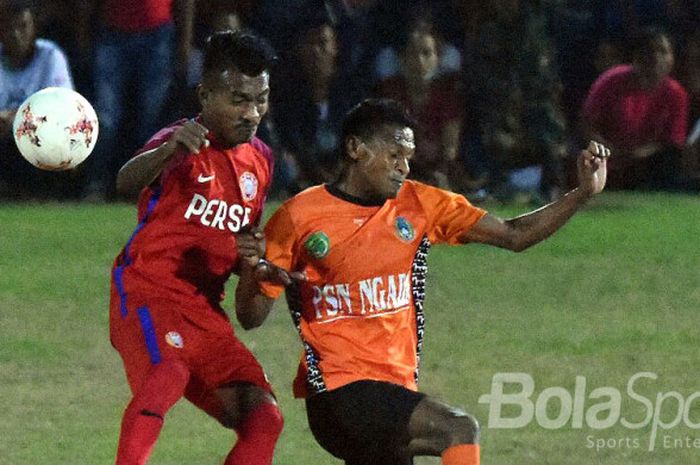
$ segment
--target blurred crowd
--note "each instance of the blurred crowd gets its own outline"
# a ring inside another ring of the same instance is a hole
[[[271,110],[258,134],[277,152],[274,194],[281,199],[315,183],[331,181],[335,176],[341,117],[365,96],[387,96],[403,103],[421,125],[410,177],[466,194],[474,202],[490,199],[544,202],[555,198],[575,180],[574,156],[592,137],[611,147],[609,187],[615,189],[697,190],[700,165],[700,0],[239,0],[0,0],[0,199],[34,197],[101,201],[113,199],[116,170],[159,128],[172,121],[198,114],[196,88],[201,72],[201,48],[209,33],[225,29],[248,29],[268,39],[281,58],[272,78]],[[94,153],[79,169],[62,173],[42,173],[20,158],[13,144],[11,126],[15,111],[24,98],[47,85],[75,88],[92,102],[100,119],[100,137]]]

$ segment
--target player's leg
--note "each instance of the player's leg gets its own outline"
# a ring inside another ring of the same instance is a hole
[[[480,464],[479,435],[479,427],[477,421],[470,415],[459,409],[450,406],[430,397],[425,397],[415,408],[411,415],[408,426],[408,432],[411,438],[408,444],[408,452],[411,456],[423,455],[442,456],[442,465],[476,465]]]
[[[317,442],[332,455],[345,461],[347,465],[412,465],[412,459],[407,447],[410,440],[408,425],[411,414],[422,399],[424,395],[390,383],[364,380],[351,383],[340,388],[314,395],[306,400],[307,414],[310,428]]]
[[[224,465],[271,465],[276,444],[283,427],[283,418],[274,398],[271,394],[262,388],[251,384],[237,384],[216,389],[216,394],[222,401],[226,415],[226,425],[236,431],[238,439],[235,445],[227,457]]]
[[[191,374],[177,350],[161,342],[161,333],[155,329],[160,326],[168,327],[177,324],[170,321],[178,315],[166,313],[167,309],[142,305],[131,306],[123,305],[124,293],[117,290],[115,285],[112,290],[112,300],[110,314],[110,333],[112,342],[121,355],[133,396],[123,415],[116,461],[116,465],[141,465],[146,463],[161,430],[164,418],[169,409],[183,396]]]
[[[225,461],[225,465],[271,465],[276,443],[283,427],[283,419],[262,368],[252,354],[232,333],[229,326],[229,333],[211,340],[206,352],[202,354],[199,368],[195,368],[195,373],[185,394],[188,400],[216,419],[224,426],[236,431],[238,440]]]
[[[142,465],[146,463],[158,438],[166,414],[175,403],[183,396],[189,377],[189,373],[185,364],[176,359],[169,359],[152,366],[141,385],[134,389],[133,396],[124,413],[122,421],[116,460],[116,465]]]

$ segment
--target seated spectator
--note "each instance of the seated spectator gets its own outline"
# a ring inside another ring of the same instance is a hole
[[[404,37],[402,42],[394,45],[382,48],[379,52],[375,60],[375,74],[377,79],[381,81],[397,75],[401,73],[401,52],[405,50],[406,42]],[[438,56],[437,74],[458,73],[461,69],[461,64],[462,60],[461,53],[455,46],[440,39],[438,43],[437,57]],[[431,20],[431,12],[419,9],[409,21],[408,29],[413,29],[434,30]]]
[[[457,156],[461,123],[462,101],[459,78],[454,74],[439,74],[440,42],[429,23],[418,21],[407,32],[400,50],[400,74],[383,80],[378,87],[378,95],[396,100],[402,103],[419,123],[416,149],[411,165],[411,177],[446,189],[460,190],[463,171]]]
[[[51,86],[73,88],[73,84],[66,57],[62,51],[55,43],[37,37],[32,0],[5,0],[0,5],[0,190],[0,196],[23,196],[27,194],[36,194],[49,196],[54,193],[46,184],[65,177],[41,172],[24,160],[16,149],[12,133],[12,125],[17,109],[26,98],[38,90]]]
[[[684,155],[684,168],[690,174],[691,178],[700,179],[700,30],[697,30],[687,38],[685,50],[678,75],[679,78],[686,88],[689,94],[689,120],[691,129],[688,138]]]
[[[554,60],[554,51],[546,25],[546,14],[538,3],[519,0],[500,0],[479,5],[478,23],[472,25],[467,37],[464,59],[464,77],[468,115],[474,123],[464,125],[462,149],[469,174],[478,180],[492,193],[507,200],[512,197],[525,198],[537,202],[557,198],[563,186],[563,161],[566,154],[566,122],[561,106],[562,85]]]
[[[196,28],[195,40],[190,53],[187,74],[187,86],[190,88],[195,88],[201,80],[203,61],[203,46],[207,37],[216,32],[227,30],[232,30],[234,31],[242,29],[242,22],[238,12],[238,8],[235,3],[230,2],[223,0],[208,0],[197,3]]]
[[[688,102],[687,92],[678,81],[670,77],[674,64],[673,49],[667,36],[657,29],[645,28],[633,38],[630,44],[632,63],[613,67],[602,74],[594,83],[584,103],[583,114],[590,136],[611,148],[613,156],[608,164],[609,186],[615,188],[673,188],[681,176],[681,151],[685,143],[687,134]]]
[[[335,175],[341,116],[353,105],[344,90],[343,83],[338,81],[338,44],[333,22],[324,14],[316,14],[302,20],[298,25],[287,56],[283,56],[282,64],[273,86],[270,112],[283,152],[279,159],[281,163],[295,162],[296,167],[289,167],[288,172],[298,169],[297,180],[288,179],[286,188],[291,194],[305,186],[333,180]]]

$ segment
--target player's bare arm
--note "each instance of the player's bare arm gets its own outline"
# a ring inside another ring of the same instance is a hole
[[[488,244],[518,252],[526,249],[542,241],[550,236],[565,224],[586,202],[590,197],[602,191],[606,181],[606,158],[610,155],[610,151],[603,145],[592,141],[588,148],[580,153],[577,163],[579,186],[558,200],[532,212],[510,219],[505,220],[492,215],[486,215],[469,231],[461,239],[465,242],[475,242]]]
[[[237,235],[238,250],[241,255],[241,261],[239,279],[236,289],[235,304],[237,318],[242,327],[247,330],[262,325],[272,309],[275,300],[261,293],[259,283],[265,281],[288,286],[295,282],[306,280],[304,273],[298,272],[291,272],[271,263],[263,258],[265,253],[265,240],[262,231],[252,230]]]
[[[236,235],[237,246],[240,257],[240,270],[239,281],[236,288],[235,303],[236,317],[243,328],[247,330],[260,326],[264,322],[272,307],[273,301],[260,293],[256,271],[258,264],[265,253],[264,233],[257,229],[253,229]]]
[[[125,195],[134,194],[157,179],[170,158],[179,150],[184,150],[190,153],[199,153],[200,148],[209,144],[207,137],[209,130],[194,120],[190,120],[174,132],[169,140],[156,148],[142,153],[125,163],[117,174],[116,187],[118,192]]]
[[[244,329],[252,329],[262,325],[272,309],[274,299],[268,297],[261,293],[258,283],[264,281],[280,284],[287,286],[296,281],[305,280],[304,273],[290,272],[263,259],[265,252],[265,241],[263,232],[257,229],[252,229],[236,236],[238,249],[241,259],[239,280],[236,288],[235,305],[237,319]]]

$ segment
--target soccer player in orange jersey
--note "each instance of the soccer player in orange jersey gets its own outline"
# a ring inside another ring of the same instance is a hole
[[[590,197],[605,188],[607,148],[594,142],[578,159],[578,187],[559,200],[533,212],[505,221],[471,205],[463,196],[406,179],[414,149],[414,124],[397,103],[389,100],[366,100],[349,112],[343,126],[344,167],[336,183],[309,188],[283,204],[266,225],[266,260],[242,273],[237,292],[237,307],[256,314],[249,319],[261,323],[285,287],[265,280],[272,276],[288,283],[301,272],[306,276],[287,287],[287,301],[304,346],[294,389],[295,395],[306,399],[309,426],[320,445],[349,465],[389,465],[410,464],[414,455],[441,456],[444,465],[476,465],[480,460],[478,423],[471,415],[416,391],[424,328],[424,300],[428,248],[433,244],[485,243],[519,252],[543,240],[560,228]]]

